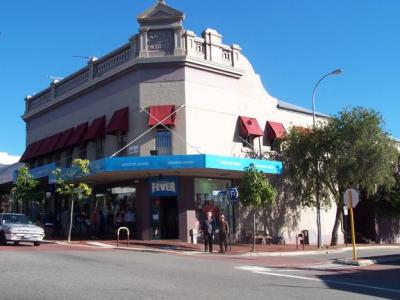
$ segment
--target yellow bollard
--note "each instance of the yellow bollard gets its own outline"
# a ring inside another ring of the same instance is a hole
[[[350,190],[349,192],[350,211],[351,227],[352,238],[353,250],[353,260],[356,260],[357,258],[356,250],[355,233],[354,219],[353,212],[352,194]]]

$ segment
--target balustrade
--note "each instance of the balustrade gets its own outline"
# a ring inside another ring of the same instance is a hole
[[[89,62],[89,66],[83,69],[78,73],[56,83],[53,86],[34,96],[29,99],[27,105],[27,112],[41,106],[62,95],[75,89],[92,80],[102,76],[108,72],[125,63],[131,59],[139,56],[139,44],[138,34],[129,40],[129,43],[100,59],[96,61]],[[198,37],[192,32],[188,31],[184,34],[185,42],[183,47],[186,49],[186,55],[202,59],[206,61],[211,61],[228,66],[234,66],[234,60],[237,60],[237,52],[240,52],[240,48],[235,45],[231,47],[223,44],[207,42],[204,38]]]
[[[94,67],[95,69],[95,77],[100,76],[110,70],[124,63],[130,59],[131,55],[131,49],[128,45],[128,47],[124,47],[122,50],[111,56],[107,58],[106,59],[96,63]]]
[[[56,96],[58,96],[62,95],[71,90],[83,84],[89,80],[89,70],[87,69],[77,75],[72,77],[72,78],[61,81],[56,87]]]

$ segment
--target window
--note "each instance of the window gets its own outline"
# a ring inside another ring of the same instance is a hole
[[[61,154],[62,153],[58,152],[54,155],[54,161],[57,167],[61,167]]]
[[[254,138],[256,137],[248,135],[246,136],[241,136],[240,138],[242,142],[243,147],[248,147],[246,148],[254,149]]]
[[[69,168],[71,166],[72,162],[73,151],[72,149],[68,149],[66,152],[65,163],[65,167]]]
[[[96,159],[100,159],[103,158],[104,154],[104,138],[97,138],[95,144],[96,142]]]
[[[172,154],[172,134],[169,130],[161,129],[157,129],[156,132],[155,145],[155,149],[157,150],[159,155],[168,155]]]
[[[117,145],[118,151],[127,145],[127,134],[125,133],[119,133],[121,134],[117,135]],[[126,156],[127,149],[124,149],[118,153],[118,156]]]
[[[86,144],[83,144],[79,146],[79,158],[82,159],[86,159],[87,155],[86,148]]]

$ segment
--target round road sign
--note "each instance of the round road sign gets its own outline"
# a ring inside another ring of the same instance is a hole
[[[354,189],[347,189],[344,194],[344,204],[348,207],[352,207],[352,208],[356,207],[356,206],[359,202],[359,192]],[[350,197],[352,201],[350,202]]]

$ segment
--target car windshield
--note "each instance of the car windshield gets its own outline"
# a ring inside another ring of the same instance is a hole
[[[32,224],[32,223],[27,216],[23,215],[15,214],[6,214],[4,215],[3,216],[3,223],[16,224]]]

